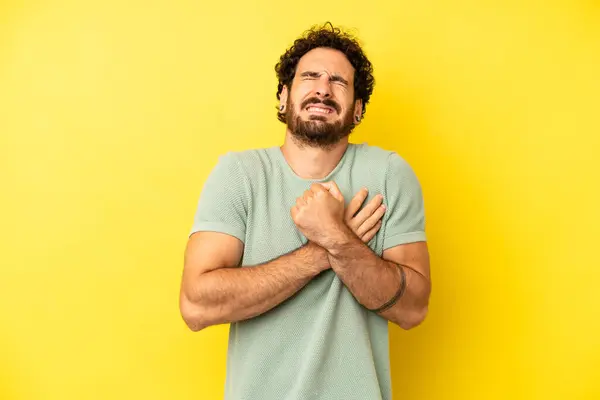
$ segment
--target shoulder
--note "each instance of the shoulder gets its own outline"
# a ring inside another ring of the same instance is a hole
[[[255,148],[241,151],[231,152],[227,153],[239,163],[241,167],[254,167],[267,165],[271,163],[273,150],[275,148]]]
[[[361,144],[353,144],[356,150],[356,160],[360,165],[361,163],[365,164],[375,165],[386,171],[386,175],[405,174],[415,174],[411,166],[400,154],[395,151],[376,146],[363,143]]]
[[[218,156],[218,164],[231,168],[235,168],[243,170],[263,164],[270,159],[271,148],[258,148],[252,149],[237,151],[229,151]]]
[[[247,190],[257,182],[266,180],[270,176],[272,176],[277,163],[275,150],[277,148],[259,148],[237,151],[229,151],[219,156],[219,161],[216,169],[221,171],[221,175],[227,175],[230,180],[234,180],[239,183],[243,182]]]
[[[239,151],[231,151],[221,156],[227,159],[227,162],[236,168],[238,172],[242,174],[251,180],[272,170],[276,162],[274,152],[276,148],[272,147],[273,148],[258,148]]]

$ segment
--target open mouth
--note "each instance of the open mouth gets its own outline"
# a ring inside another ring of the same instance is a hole
[[[317,114],[326,115],[332,114],[336,111],[334,109],[327,106],[319,105],[309,105],[306,109],[308,112]]]

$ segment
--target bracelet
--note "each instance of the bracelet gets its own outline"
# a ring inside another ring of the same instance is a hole
[[[396,294],[386,303],[380,307],[375,309],[368,309],[373,312],[378,313],[382,312],[390,308],[401,298],[405,291],[406,287],[406,274],[404,270],[401,265],[397,264],[396,265],[399,269],[401,273],[401,280],[400,287]]]

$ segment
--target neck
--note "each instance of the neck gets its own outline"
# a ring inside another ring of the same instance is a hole
[[[346,151],[348,144],[348,139],[347,137],[332,145],[326,148],[314,147],[299,143],[293,137],[291,133],[287,130],[284,142],[281,148],[284,157],[294,172],[300,177],[304,179],[322,179],[332,172],[340,161]]]

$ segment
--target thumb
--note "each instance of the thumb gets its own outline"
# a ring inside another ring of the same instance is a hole
[[[344,199],[343,195],[337,185],[333,180],[329,182],[322,183],[322,184],[330,193],[333,197],[340,201],[344,201]]]

